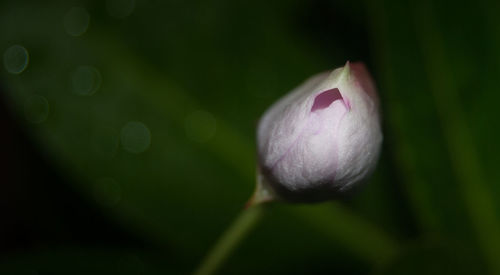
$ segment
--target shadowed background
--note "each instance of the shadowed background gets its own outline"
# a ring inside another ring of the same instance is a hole
[[[484,0],[450,4],[445,1],[330,1],[324,0],[302,1],[184,1],[124,0],[90,1],[37,1],[17,0],[0,3],[0,111],[2,155],[0,191],[0,274],[189,274],[240,211],[254,188],[255,150],[255,128],[261,114],[273,102],[313,74],[343,65],[348,60],[365,62],[375,78],[381,100],[384,132],[383,151],[377,170],[365,187],[341,201],[309,205],[275,204],[220,269],[220,274],[500,274],[500,199],[498,100],[498,79],[500,67],[500,20],[496,13],[500,3]]]

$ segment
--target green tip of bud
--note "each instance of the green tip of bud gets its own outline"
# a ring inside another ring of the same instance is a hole
[[[350,73],[351,73],[350,63],[348,60],[344,66],[345,67],[341,67],[334,70],[330,73],[325,81],[325,82],[330,83],[334,86],[338,86],[342,81],[346,81],[349,80]]]
[[[351,72],[350,63],[348,60],[342,70],[338,80],[338,82],[340,82],[344,80],[348,80]]]

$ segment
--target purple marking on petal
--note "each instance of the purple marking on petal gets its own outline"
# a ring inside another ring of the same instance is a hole
[[[319,110],[324,109],[330,106],[334,101],[339,100],[343,100],[343,98],[338,88],[334,88],[334,89],[327,90],[323,92],[316,96],[313,105],[311,109],[311,113],[312,112]]]

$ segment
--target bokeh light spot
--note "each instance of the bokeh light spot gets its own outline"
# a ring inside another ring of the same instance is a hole
[[[121,143],[123,148],[127,151],[134,153],[141,153],[145,151],[149,148],[151,141],[151,136],[150,131],[146,125],[141,122],[134,121],[129,122],[122,128],[120,138],[121,136]]]
[[[98,179],[95,185],[95,196],[97,201],[102,204],[108,206],[113,206],[117,205],[120,201],[122,197],[122,192],[120,184],[112,178],[105,177],[107,178],[102,178]]]
[[[84,8],[80,7],[73,7],[68,11],[64,17],[63,23],[66,31],[69,35],[74,36],[79,36],[83,34],[87,31],[89,25],[90,19],[88,12]]]
[[[192,113],[186,117],[185,122],[185,129],[187,137],[196,142],[206,142],[212,138],[215,134],[216,130],[216,120],[212,114],[203,110],[199,110]]]
[[[130,15],[133,11],[135,7],[135,0],[107,0],[106,3],[107,10],[110,16],[117,18],[124,18]]]
[[[34,95],[27,98],[24,105],[24,109],[25,117],[29,122],[34,123],[39,123],[43,122],[47,119],[49,112],[49,104],[46,98],[42,96],[38,95]]]
[[[72,90],[75,94],[82,95],[91,95],[95,93],[99,88],[101,84],[101,76],[99,72],[96,68],[89,66],[81,66],[71,73],[71,82]]]
[[[3,57],[4,65],[6,69],[9,73],[18,74],[22,72],[26,69],[29,61],[29,55],[27,50],[23,46],[17,45],[13,45],[6,50]]]

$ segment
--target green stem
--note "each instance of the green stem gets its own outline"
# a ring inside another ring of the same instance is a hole
[[[262,216],[264,212],[265,205],[257,204],[258,205],[253,205],[242,211],[233,223],[220,238],[215,245],[209,252],[198,268],[194,273],[194,275],[205,275],[214,274],[221,265],[235,248],[251,230]]]

